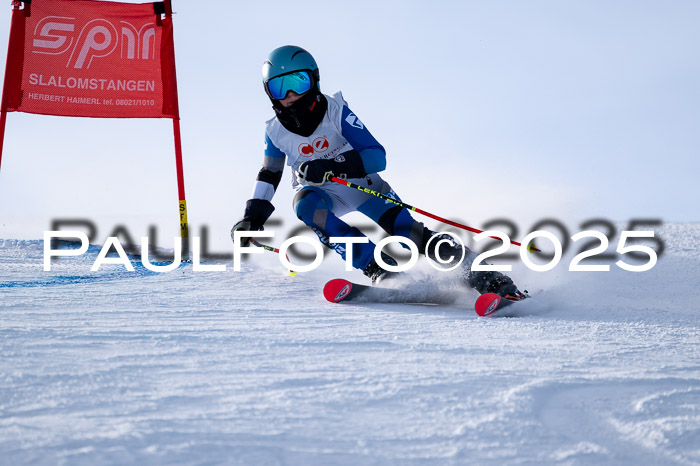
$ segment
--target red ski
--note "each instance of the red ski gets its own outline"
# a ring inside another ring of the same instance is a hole
[[[334,303],[346,302],[361,303],[382,303],[447,305],[454,304],[457,297],[456,295],[428,287],[387,288],[358,284],[342,279],[335,279],[326,283],[323,290],[325,299]],[[505,298],[493,293],[487,293],[480,296],[475,303],[476,313],[480,316],[497,316],[498,312],[516,302],[522,301],[530,296],[526,294],[520,294],[516,297]]]
[[[494,293],[485,293],[478,298],[475,304],[476,313],[480,316],[494,316],[499,311],[512,304],[523,300],[529,297],[527,294],[521,294],[518,298],[502,297]]]

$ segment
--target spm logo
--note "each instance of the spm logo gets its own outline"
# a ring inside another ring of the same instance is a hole
[[[40,20],[35,27],[32,53],[61,56],[66,55],[66,68],[89,69],[94,59],[109,56],[119,48],[122,59],[136,59],[149,60],[155,58],[155,39],[156,35],[155,24],[147,23],[138,27],[126,21],[121,21],[116,25],[106,19],[94,19],[81,26],[75,18],[54,16],[49,16]]]

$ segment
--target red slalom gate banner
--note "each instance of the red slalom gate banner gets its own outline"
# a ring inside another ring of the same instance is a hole
[[[61,116],[113,118],[173,118],[178,187],[181,236],[187,238],[188,232],[181,149],[171,6],[170,0],[140,4],[85,0],[14,0],[0,117],[0,162],[7,111]]]
[[[160,118],[165,117],[178,118],[173,46],[172,23],[170,17],[162,18],[156,14],[154,4],[133,4],[80,0],[35,0],[22,10],[13,10],[9,64],[3,106],[6,110],[41,114],[84,117]],[[21,55],[15,49],[24,50]]]

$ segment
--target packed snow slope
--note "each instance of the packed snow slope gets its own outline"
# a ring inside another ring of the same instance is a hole
[[[320,294],[327,274],[320,271],[289,277],[262,257],[247,261],[240,272],[193,272],[191,263],[169,273],[155,274],[136,264],[135,273],[115,265],[90,273],[97,251],[94,247],[83,257],[62,259],[44,273],[41,241],[0,240],[0,464],[172,464],[397,464],[628,464],[633,465],[700,464],[700,251],[700,224],[673,224],[660,229],[667,248],[657,265],[648,272],[630,274],[613,265],[611,272],[568,272],[565,262],[552,272],[539,274],[517,266],[512,275],[535,295],[534,306],[516,318],[478,318],[471,308],[476,295],[469,291],[456,305],[330,304]],[[352,278],[338,261],[335,275]]]

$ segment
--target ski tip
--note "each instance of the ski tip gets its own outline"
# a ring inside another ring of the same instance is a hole
[[[489,316],[497,310],[499,305],[502,298],[498,295],[494,293],[485,293],[480,296],[477,300],[475,304],[475,308],[476,312],[479,316]]]
[[[332,302],[337,303],[341,301],[349,295],[353,285],[352,283],[346,280],[342,279],[335,279],[326,283],[323,290],[324,296],[328,301]]]

